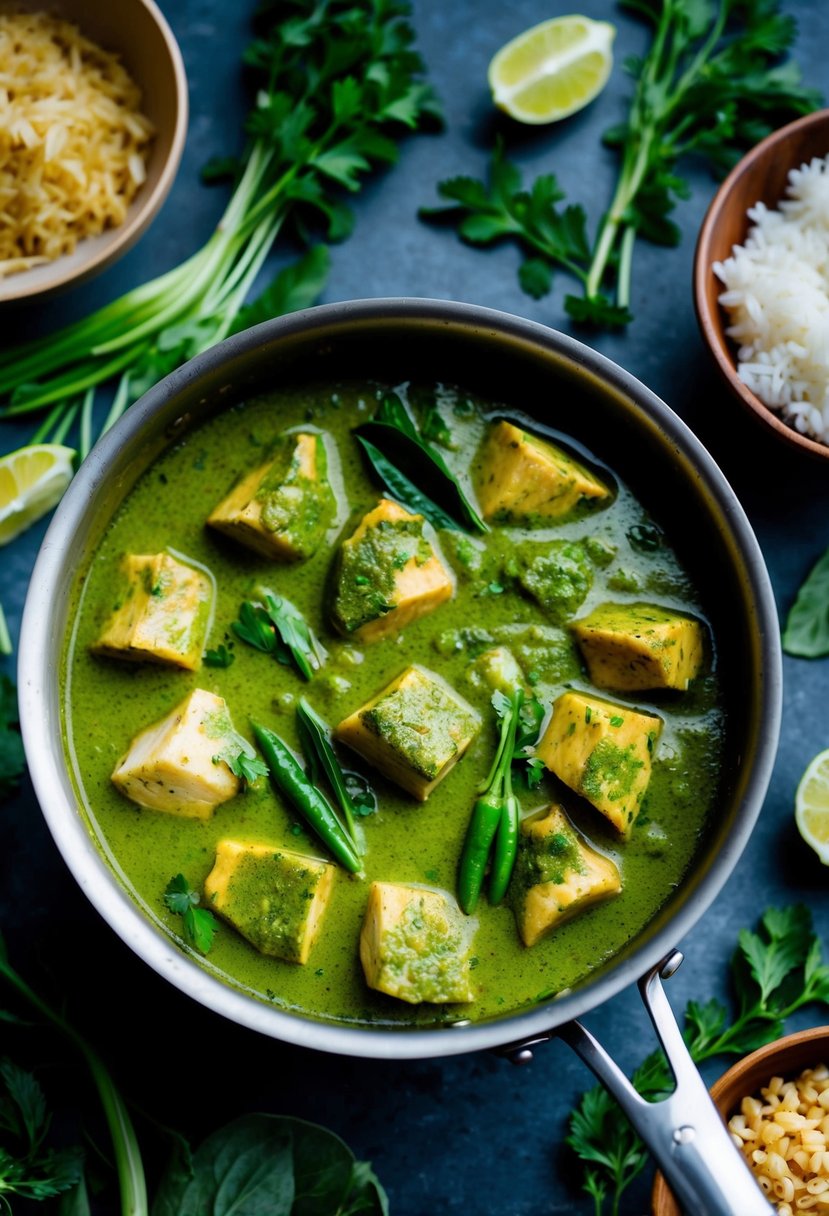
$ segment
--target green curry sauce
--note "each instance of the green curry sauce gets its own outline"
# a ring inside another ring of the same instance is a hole
[[[494,525],[486,536],[439,532],[440,549],[457,576],[456,596],[394,637],[365,645],[337,636],[330,626],[330,569],[336,546],[382,494],[369,475],[351,430],[372,415],[379,390],[372,386],[343,385],[282,393],[249,401],[206,422],[156,460],[123,502],[76,590],[76,608],[63,671],[65,737],[76,785],[94,837],[122,883],[157,926],[178,941],[180,921],[164,908],[164,887],[178,871],[200,890],[221,838],[255,841],[316,856],[326,852],[267,783],[218,807],[210,821],[188,819],[139,808],[116,791],[109,777],[132,738],[199,686],[225,697],[236,729],[250,738],[249,718],[260,719],[297,747],[294,708],[303,694],[332,726],[357,709],[413,662],[437,672],[483,716],[483,727],[466,754],[423,804],[372,772],[379,812],[360,821],[367,841],[365,882],[339,871],[319,939],[304,967],[264,956],[224,923],[204,964],[225,981],[283,1009],[345,1023],[426,1025],[501,1014],[575,985],[629,942],[655,914],[687,872],[717,793],[724,724],[712,645],[702,673],[684,694],[602,695],[659,715],[664,723],[645,800],[629,841],[623,842],[601,815],[546,774],[537,790],[520,794],[527,813],[559,799],[587,840],[619,865],[622,895],[589,909],[528,950],[519,941],[509,899],[496,909],[479,901],[472,974],[477,996],[473,1004],[412,1006],[366,988],[357,951],[370,879],[414,883],[454,891],[458,859],[478,786],[491,766],[497,735],[490,688],[482,681],[474,660],[494,645],[508,646],[546,707],[566,688],[594,692],[563,622],[604,602],[652,601],[703,617],[701,605],[669,544],[626,486],[605,471],[617,490],[611,505],[556,526],[530,529]],[[123,554],[159,553],[169,547],[210,569],[218,587],[208,647],[231,646],[236,660],[226,669],[204,666],[195,673],[95,657],[89,651],[114,607],[116,575]],[[309,560],[288,565],[270,561],[205,528],[205,520],[239,475],[258,466],[287,427],[319,428],[327,436],[328,472],[339,505],[324,542]],[[234,639],[229,627],[258,582],[293,600],[325,643],[330,658],[308,685],[291,669]],[[445,387],[407,392],[416,414],[436,400],[452,446],[440,450],[474,502],[470,471],[492,406]],[[542,608],[533,595],[551,543],[565,550],[559,581]],[[364,583],[355,578],[355,602],[339,605],[342,617],[361,616]],[[388,542],[416,552],[419,537],[390,538]],[[627,777],[623,755],[617,766],[620,785]],[[367,771],[355,755],[348,766]]]

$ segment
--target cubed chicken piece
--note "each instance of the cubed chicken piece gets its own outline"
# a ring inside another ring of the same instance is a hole
[[[217,844],[214,867],[205,880],[204,891],[209,904],[261,953],[291,962],[305,964],[322,927],[322,921],[333,891],[336,867],[325,861],[266,844],[223,840]]]
[[[123,794],[142,807],[187,817],[205,819],[210,817],[215,807],[240,792],[241,783],[228,766],[226,759],[235,748],[237,755],[240,749],[224,699],[205,690],[196,689],[163,720],[150,726],[134,738],[127,753],[119,762],[112,774],[112,781]]]
[[[521,828],[516,865],[510,885],[510,895],[520,936],[526,946],[532,946],[563,922],[595,903],[621,892],[620,872],[612,861],[593,849],[578,835],[561,807],[552,804],[543,814],[524,821]]]
[[[335,738],[351,747],[383,774],[422,801],[426,799],[465,751],[480,729],[480,718],[473,708],[436,674],[416,665],[408,668],[374,698],[341,722],[335,730]]]
[[[454,582],[451,572],[442,559],[423,516],[410,513],[391,500],[384,498],[363,518],[351,537],[342,544],[335,578],[332,617],[334,625],[342,634],[370,642],[394,635],[414,621],[432,611],[454,595]]]
[[[559,779],[586,799],[609,820],[620,833],[627,835],[638,813],[651,776],[652,755],[662,727],[660,718],[577,692],[566,692],[555,701],[550,721],[536,748],[536,754]]]
[[[371,988],[412,1004],[424,1002],[439,1004],[472,1001],[475,995],[470,976],[470,957],[475,921],[464,918],[453,898],[444,892],[396,883],[374,882],[371,887],[360,939],[360,956],[367,984]]]
[[[164,553],[152,555],[126,555],[122,562],[118,598],[104,631],[91,648],[94,653],[128,661],[146,661],[195,670],[199,668],[209,623],[213,587],[206,574]]]
[[[589,615],[573,623],[571,628],[587,665],[592,683],[602,688],[626,691],[657,689],[684,690],[699,671],[704,657],[705,631],[701,622],[675,610],[645,603],[604,603],[595,608]]]
[[[519,546],[512,555],[509,564],[523,590],[535,599],[551,620],[561,626],[577,612],[591,588],[593,580],[593,569],[583,544],[577,540],[556,540],[542,545],[533,543]]]
[[[572,456],[554,444],[524,431],[502,419],[490,427],[476,462],[475,481],[479,505],[485,519],[499,522],[534,525],[565,517],[584,504],[596,505],[611,498],[612,489]]]
[[[327,460],[324,437],[320,434],[290,432],[280,437],[268,463],[261,465],[242,479],[208,517],[207,524],[266,557],[286,562],[305,560],[316,552],[335,516],[336,503],[327,475]]]
[[[516,688],[521,688],[524,693],[529,693],[529,687],[521,669],[511,650],[503,646],[498,646],[483,652],[470,667],[470,681],[477,686],[483,685],[493,691],[499,691],[510,697]]]

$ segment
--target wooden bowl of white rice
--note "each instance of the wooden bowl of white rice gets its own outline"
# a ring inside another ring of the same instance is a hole
[[[779,1216],[793,1216],[810,1211],[816,1216],[829,1214],[829,1026],[820,1026],[786,1036],[755,1051],[731,1067],[711,1088],[711,1097],[744,1155],[755,1177]],[[681,1211],[662,1174],[657,1174],[652,1193],[652,1216],[681,1216]]]
[[[724,181],[707,212],[698,240],[694,271],[695,304],[702,333],[728,386],[754,416],[792,446],[822,458],[829,458],[829,110],[819,110],[779,129],[751,150]]]
[[[128,250],[156,216],[174,181],[184,146],[188,115],[187,79],[177,42],[154,0],[0,0],[0,302],[40,299],[101,271]]]

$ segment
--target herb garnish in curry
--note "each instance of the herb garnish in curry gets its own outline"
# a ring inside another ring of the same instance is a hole
[[[221,924],[203,966],[277,1007],[348,1023],[424,1025],[505,1013],[577,984],[637,934],[683,879],[716,796],[724,726],[713,641],[696,593],[664,534],[613,472],[537,423],[448,387],[347,385],[286,391],[239,405],[207,421],[149,466],[121,506],[79,584],[64,673],[65,732],[72,768],[93,835],[123,883],[151,918],[185,948],[180,917],[164,898],[172,877],[197,892]],[[444,480],[423,473],[429,462],[402,463],[427,443],[448,471]],[[370,457],[354,433],[380,413]],[[405,417],[405,442],[395,447],[392,430]]]

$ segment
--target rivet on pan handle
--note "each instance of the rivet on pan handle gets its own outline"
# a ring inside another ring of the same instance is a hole
[[[687,1216],[773,1216],[774,1211],[755,1181],[741,1153],[736,1149],[689,1053],[661,982],[674,974],[684,958],[679,951],[673,951],[639,981],[639,990],[675,1080],[674,1092],[659,1102],[646,1102],[595,1037],[577,1020],[542,1035],[508,1046],[500,1052],[515,1063],[527,1063],[532,1057],[532,1048],[557,1036],[569,1044],[610,1092],[653,1155]]]

